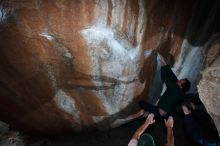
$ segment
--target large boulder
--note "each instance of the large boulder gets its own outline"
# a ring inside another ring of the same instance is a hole
[[[220,85],[220,36],[218,33],[213,39],[207,46],[205,54],[206,54],[206,58],[202,72],[202,77],[199,83],[198,88],[201,100],[202,100],[207,110],[213,119],[218,130],[220,132]]]
[[[90,128],[107,128],[112,127],[115,121],[137,111],[137,101],[144,98],[155,104],[161,91],[160,70],[160,64],[158,60],[158,51],[167,59],[172,59],[174,64],[173,69],[179,78],[188,77],[192,82],[191,91],[195,91],[199,78],[199,74],[204,57],[202,53],[203,47],[212,35],[219,31],[219,5],[217,0],[208,2],[199,0],[195,1],[187,0],[183,1],[173,0],[137,0],[90,0],[86,1],[74,0],[36,0],[30,1],[0,0],[0,119],[10,124],[11,128],[15,128],[26,132],[37,133],[60,133],[84,130]]]

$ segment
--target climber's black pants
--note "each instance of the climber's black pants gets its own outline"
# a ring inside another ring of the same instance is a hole
[[[159,107],[151,104],[145,101],[140,101],[139,104],[140,107],[146,111],[150,113],[153,113],[156,120],[160,120],[167,119],[169,115],[168,114],[164,116],[160,115],[159,111]]]

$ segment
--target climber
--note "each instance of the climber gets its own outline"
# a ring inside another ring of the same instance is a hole
[[[220,145],[219,140],[218,132],[216,128],[212,119],[208,113],[200,108],[200,107],[196,105],[192,102],[184,102],[182,106],[182,108],[184,115],[184,126],[187,134],[197,143],[203,146],[218,146]]]
[[[143,134],[147,127],[155,122],[155,120],[153,120],[154,116],[154,114],[149,114],[145,121],[136,131],[133,135],[132,138],[129,143],[128,146],[155,146],[154,141],[151,135],[147,134]],[[174,146],[174,142],[173,129],[172,131],[173,125],[173,117],[170,116],[167,121],[165,119],[165,125],[167,128],[167,144],[164,146]]]
[[[131,121],[138,118],[145,117],[150,113],[154,113],[154,115],[157,120],[161,120],[169,117],[175,109],[178,104],[181,104],[182,101],[186,91],[190,88],[190,82],[185,78],[186,79],[177,80],[177,78],[173,72],[172,71],[169,65],[168,66],[161,55],[159,55],[160,61],[162,66],[161,69],[161,77],[162,79],[165,83],[167,87],[166,91],[164,93],[160,98],[158,105],[158,106],[153,105],[144,101],[140,101],[139,104],[142,109],[137,112],[136,114],[130,115],[127,117],[123,119],[117,119],[113,122],[112,127],[117,127],[121,125]]]
[[[169,65],[165,62],[164,58],[160,55],[159,56],[161,64],[161,78],[164,83],[165,83],[167,88],[166,89],[162,96],[160,98],[157,106],[155,106],[145,101],[140,101],[139,104],[141,108],[148,112],[153,113],[154,113],[156,119],[161,119],[166,118],[175,110],[176,106],[182,102],[185,93],[190,87],[190,83],[188,79],[187,78],[179,80],[177,78],[171,69]]]

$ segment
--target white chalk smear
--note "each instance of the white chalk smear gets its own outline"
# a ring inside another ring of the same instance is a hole
[[[55,39],[54,36],[50,35],[46,32],[43,32],[39,34],[41,36],[51,41]]]
[[[1,5],[0,7],[0,23],[2,23],[7,19],[7,15],[6,17],[7,13],[3,7]]]
[[[90,58],[92,69],[92,74],[99,76],[105,76],[113,78],[118,80],[129,81],[133,80],[136,76],[137,72],[137,66],[139,58],[140,53],[140,49],[130,43],[129,39],[124,37],[117,33],[113,28],[102,26],[92,26],[92,27],[84,29],[81,32],[82,35],[86,40],[88,44],[88,50]],[[119,111],[123,108],[127,106],[132,99],[134,95],[134,89],[135,83],[131,83],[127,84],[120,84],[116,86],[112,89],[108,89],[110,91],[104,90],[100,91],[96,91],[100,98],[108,113],[111,114],[117,113]],[[93,82],[97,86],[104,86],[107,84],[104,82],[97,83]],[[113,92],[110,95],[109,92]]]
[[[66,112],[73,116],[75,121],[79,124],[80,124],[80,121],[79,112],[76,108],[75,104],[75,100],[66,93],[61,89],[60,88],[56,94],[54,99],[58,107],[65,112]]]
[[[147,49],[144,53],[145,58],[146,57],[149,57],[152,53],[152,49],[148,50]]]

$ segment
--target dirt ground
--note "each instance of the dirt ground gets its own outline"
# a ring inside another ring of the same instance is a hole
[[[75,135],[66,135],[46,137],[42,136],[28,136],[23,134],[17,133],[3,137],[0,142],[0,146],[126,146],[135,131],[144,121],[144,119],[139,119],[134,121],[117,128],[106,131],[95,131],[85,132]],[[180,110],[175,113],[174,118],[174,128],[175,146],[198,146],[185,134],[182,121],[183,116]],[[164,146],[166,141],[166,130],[163,122],[161,123],[156,123],[150,126],[146,131],[147,133],[151,134],[155,141],[156,146]]]

